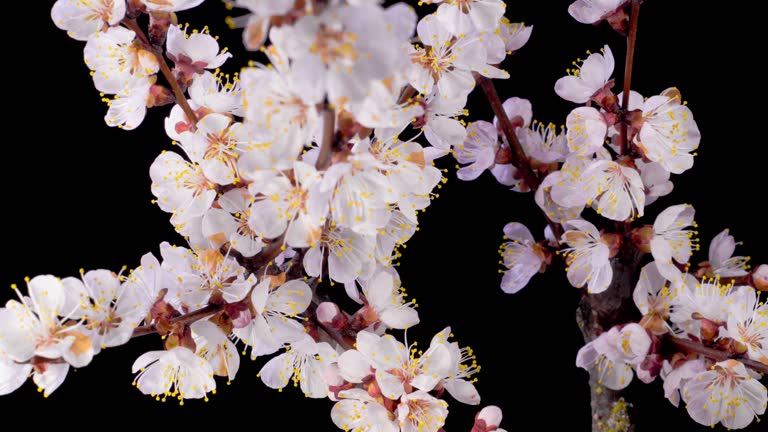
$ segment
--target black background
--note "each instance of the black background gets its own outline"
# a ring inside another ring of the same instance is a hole
[[[1,173],[4,199],[4,261],[0,268],[0,285],[6,286],[27,276],[50,273],[62,277],[76,275],[79,269],[135,267],[142,253],[157,252],[160,241],[184,242],[170,227],[168,216],[150,203],[148,167],[161,150],[172,148],[161,127],[167,108],[153,109],[138,130],[129,132],[107,127],[102,120],[106,110],[82,61],[83,43],[70,39],[49,20],[50,1],[13,2],[6,16],[24,21],[24,32],[6,33],[4,136]],[[539,239],[543,228],[531,196],[512,193],[485,174],[472,184],[456,180],[453,161],[446,161],[449,180],[422,219],[420,229],[405,249],[399,272],[409,293],[418,299],[422,323],[408,334],[426,345],[433,334],[449,324],[460,343],[474,348],[482,368],[477,385],[485,404],[497,404],[505,411],[505,429],[589,430],[588,375],[573,364],[582,341],[573,319],[578,293],[558,270],[539,277],[514,297],[501,292],[497,251],[505,222],[524,221]],[[676,85],[692,110],[704,137],[692,170],[675,178],[675,192],[646,209],[648,224],[665,206],[686,202],[696,207],[703,249],[696,258],[704,261],[710,238],[725,227],[744,244],[736,251],[766,263],[765,193],[765,71],[757,65],[763,56],[763,14],[756,9],[744,10],[692,0],[649,0],[642,8],[633,88],[648,97]],[[228,387],[221,380],[218,393],[209,403],[190,401],[182,407],[156,402],[131,386],[130,365],[140,353],[161,347],[159,338],[147,337],[102,353],[87,367],[70,373],[62,387],[45,401],[30,382],[12,395],[0,398],[0,414],[28,412],[21,422],[64,426],[108,424],[166,428],[174,425],[277,430],[336,430],[329,417],[331,402],[305,399],[295,388],[280,393],[267,389],[255,375],[265,360],[244,360],[237,379]],[[552,88],[574,59],[609,43],[616,58],[617,93],[623,77],[624,40],[605,25],[579,25],[567,15],[568,1],[510,1],[506,17],[536,25],[530,43],[504,63],[512,78],[497,83],[501,97],[518,96],[532,99],[535,119],[562,124],[572,105],[557,98]],[[637,430],[708,431],[663,399],[660,381],[647,386],[635,380],[627,391],[641,403]],[[223,24],[224,8],[217,0],[209,0],[204,11],[181,12],[180,20],[201,29],[206,23],[238,54],[239,36]],[[446,430],[469,430],[475,411],[449,399],[451,413]],[[479,91],[470,98],[470,119],[492,120]],[[233,73],[249,59],[241,54],[224,66]],[[0,300],[13,298],[12,291],[4,288]],[[765,430],[764,424],[753,423],[749,431]]]

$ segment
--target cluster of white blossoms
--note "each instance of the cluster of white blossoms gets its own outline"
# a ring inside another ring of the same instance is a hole
[[[767,389],[759,380],[768,365],[768,305],[760,301],[759,293],[768,288],[764,281],[768,266],[763,265],[750,272],[749,257],[733,256],[737,244],[727,229],[712,239],[707,260],[693,266],[689,259],[699,249],[692,205],[674,205],[660,212],[652,225],[635,225],[649,204],[672,191],[671,174],[680,174],[691,168],[701,135],[691,113],[675,87],[647,99],[632,90],[628,95],[612,93],[614,58],[608,45],[578,61],[554,86],[559,97],[581,105],[567,115],[564,129],[558,133],[555,126],[533,121],[530,101],[512,97],[502,104],[509,121],[507,126],[478,121],[468,127],[472,132],[454,154],[463,166],[457,176],[469,181],[488,168],[500,183],[520,192],[535,190],[535,199],[549,221],[544,240],[538,242],[525,226],[514,221],[503,228],[506,241],[500,248],[504,270],[500,288],[511,294],[523,288],[533,276],[549,267],[555,253],[562,257],[568,280],[575,288],[587,287],[587,293],[618,297],[623,279],[615,277],[616,266],[624,272],[629,262],[645,262],[633,293],[634,303],[644,316],[639,323],[625,322],[608,329],[586,344],[577,355],[577,365],[589,371],[599,386],[618,391],[628,386],[635,374],[646,384],[662,376],[665,395],[676,406],[682,397],[692,418],[701,424],[743,428],[766,411]],[[621,33],[626,27],[625,1],[594,1],[578,0],[568,10],[579,22],[595,24],[605,19]],[[598,229],[599,219],[584,213],[588,207],[611,222]],[[514,163],[530,166],[535,184]],[[523,162],[513,154],[516,148],[525,153]],[[640,261],[646,255],[653,260]]]
[[[133,364],[135,388],[159,400],[209,399],[220,380],[235,380],[243,352],[253,359],[270,356],[258,375],[266,386],[281,390],[292,383],[308,397],[335,400],[330,417],[343,430],[441,431],[448,413],[444,392],[463,404],[480,404],[474,376],[480,370],[472,350],[450,340],[450,327],[437,334],[424,351],[395,339],[387,329],[407,329],[419,323],[416,300],[408,298],[394,265],[401,247],[417,230],[419,217],[446,179],[432,161],[453,152],[466,152],[465,145],[490,124],[465,126],[466,102],[478,79],[510,77],[498,64],[526,43],[532,28],[506,20],[502,0],[436,1],[437,9],[421,18],[404,2],[383,7],[380,1],[309,2],[246,0],[227,2],[249,12],[229,24],[244,26],[245,47],[261,50],[266,59],[229,76],[219,70],[232,56],[208,31],[177,24],[176,13],[202,4],[203,0],[56,0],[51,15],[57,26],[85,43],[85,61],[102,96],[110,95],[106,124],[132,130],[142,122],[149,108],[172,104],[164,129],[177,151],[162,151],[150,167],[151,191],[189,247],[160,244],[160,259],[147,253],[135,269],[117,274],[104,270],[84,272],[80,279],[39,276],[28,280],[27,292],[0,309],[0,395],[15,391],[30,375],[46,396],[62,384],[70,367],[85,367],[99,350],[123,344],[135,337],[156,332],[163,337],[163,349],[142,354]],[[344,312],[317,287],[322,281],[344,285],[344,293],[360,306],[356,312]],[[476,417],[475,430],[500,430],[501,411],[489,406]],[[537,128],[538,139],[549,140],[546,130]],[[141,26],[145,15],[150,22],[146,32]]]
[[[693,206],[677,205],[660,212],[653,225],[636,226],[647,205],[672,191],[671,175],[690,170],[701,136],[692,114],[675,87],[645,99],[625,84],[625,93],[613,94],[615,60],[609,45],[574,62],[553,89],[561,98],[579,105],[568,114],[563,127],[534,120],[531,101],[514,96],[501,104],[490,80],[509,78],[499,63],[527,43],[533,27],[507,20],[502,0],[424,0],[438,7],[420,18],[405,2],[382,7],[383,1],[225,0],[245,12],[228,24],[242,27],[245,47],[263,52],[265,59],[229,76],[219,70],[232,56],[208,31],[177,24],[176,13],[202,4],[204,0],[56,0],[51,12],[52,21],[74,39],[85,41],[84,59],[108,108],[106,124],[132,130],[143,121],[148,108],[172,104],[164,131],[179,151],[162,151],[150,166],[151,191],[189,247],[160,244],[161,260],[149,253],[127,274],[96,269],[66,280],[47,275],[27,279],[27,291],[0,308],[0,394],[12,393],[30,377],[46,397],[63,383],[70,367],[85,367],[99,351],[153,332],[163,336],[163,349],[142,354],[133,364],[135,388],[159,400],[206,399],[216,392],[218,379],[235,380],[242,355],[270,357],[258,375],[266,386],[281,390],[292,383],[308,397],[332,399],[331,420],[344,431],[440,432],[449,413],[443,393],[464,404],[480,404],[474,376],[480,370],[472,350],[450,340],[450,327],[435,335],[426,350],[397,340],[388,329],[406,330],[419,323],[416,300],[408,299],[394,265],[402,247],[418,228],[418,218],[446,179],[433,160],[452,154],[461,180],[474,180],[487,170],[502,184],[518,192],[531,192],[550,225],[539,243],[525,226],[514,221],[504,227],[502,290],[516,293],[560,256],[570,284],[591,294],[609,293],[617,279],[614,264],[632,254],[654,258],[643,267],[632,296],[643,320],[616,324],[585,344],[576,363],[590,372],[601,387],[620,391],[636,376],[646,383],[662,377],[665,395],[676,405],[682,398],[692,418],[702,424],[741,428],[766,411],[767,392],[756,371],[768,364],[768,306],[760,301],[758,290],[768,290],[768,265],[749,271],[748,257],[733,256],[737,244],[726,230],[713,239],[707,261],[693,268],[688,260],[697,249]],[[596,24],[604,20],[621,33],[627,33],[629,4],[636,15],[638,0],[578,0],[567,9],[578,22]],[[465,122],[467,98],[478,82],[483,87],[497,118]],[[345,313],[317,286],[324,281],[343,285],[345,294],[360,307]],[[500,431],[501,411],[491,405],[478,413],[473,432]],[[597,228],[594,214],[611,221],[603,230]]]

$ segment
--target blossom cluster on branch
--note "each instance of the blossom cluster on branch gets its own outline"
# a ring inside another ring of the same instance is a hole
[[[394,265],[403,246],[417,229],[418,217],[446,180],[432,162],[463,142],[468,134],[460,117],[477,77],[508,78],[496,65],[526,42],[531,28],[506,21],[501,0],[481,0],[464,6],[447,1],[421,20],[410,6],[400,3],[384,8],[377,2],[236,1],[229,5],[246,9],[244,39],[248,48],[260,50],[266,58],[230,76],[219,70],[232,56],[208,31],[178,24],[176,13],[202,4],[202,0],[57,0],[50,13],[55,24],[73,38],[85,42],[84,60],[108,107],[104,122],[128,130],[139,127],[150,108],[172,104],[164,130],[178,150],[162,151],[150,167],[151,193],[188,245],[160,244],[160,259],[149,253],[134,269],[82,271],[80,278],[33,277],[0,312],[0,391],[12,393],[30,376],[46,397],[63,383],[70,367],[85,367],[99,351],[154,332],[163,337],[164,350],[143,353],[133,364],[135,388],[159,400],[207,399],[217,388],[217,376],[232,381],[241,363],[238,345],[245,345],[251,358],[271,356],[258,375],[266,386],[281,390],[292,383],[308,397],[333,399],[332,420],[344,430],[440,430],[448,413],[445,391],[461,403],[480,404],[473,376],[480,368],[471,349],[450,340],[450,327],[437,334],[423,351],[386,333],[388,329],[407,329],[419,322],[415,299],[408,300]],[[345,312],[316,288],[323,280],[342,285],[347,296],[360,305],[357,311]],[[487,409],[479,414],[475,429],[497,430],[501,412]],[[418,143],[422,131],[429,145]]]
[[[632,296],[639,319],[605,323],[580,351],[575,363],[597,377],[598,389],[621,390],[636,376],[645,383],[663,378],[665,396],[676,406],[682,398],[691,417],[700,424],[744,428],[767,409],[768,394],[760,379],[768,370],[768,307],[760,301],[760,291],[768,290],[768,266],[749,267],[749,257],[734,256],[736,243],[726,230],[712,240],[707,261],[695,266],[689,260],[698,247],[691,205],[667,207],[650,226],[638,224],[648,205],[673,190],[672,176],[691,169],[701,137],[692,113],[675,87],[646,98],[631,90],[631,74],[640,0],[576,0],[567,11],[579,22],[593,24],[605,21],[629,42],[623,91],[614,93],[614,56],[608,44],[574,63],[553,87],[561,98],[580,105],[568,114],[563,127],[534,120],[532,102],[519,97],[500,101],[492,80],[511,76],[499,64],[527,43],[534,27],[508,21],[502,0],[427,0],[419,4],[438,5],[421,16],[405,2],[384,7],[379,0],[227,0],[226,5],[243,13],[227,20],[231,27],[243,27],[243,44],[260,58],[231,76],[220,69],[233,57],[205,27],[199,30],[178,23],[177,12],[203,5],[204,0],[57,0],[51,11],[52,21],[74,39],[85,42],[84,60],[107,107],[105,124],[129,130],[139,127],[150,108],[170,106],[163,128],[175,149],[162,151],[148,169],[155,201],[187,243],[181,247],[162,242],[159,258],[148,252],[133,269],[81,271],[80,277],[34,276],[0,312],[0,394],[12,393],[30,377],[45,397],[62,385],[70,369],[87,366],[96,353],[148,334],[160,335],[165,349],[143,353],[133,362],[134,387],[157,400],[209,399],[221,382],[236,379],[241,355],[268,358],[258,376],[266,386],[280,391],[292,384],[307,397],[333,400],[331,419],[341,430],[440,432],[448,414],[448,399],[475,406],[481,402],[474,375],[481,370],[472,349],[453,341],[450,326],[436,334],[425,348],[408,341],[407,329],[419,323],[418,303],[406,293],[395,266],[423,213],[448,177],[433,161],[453,156],[459,180],[475,180],[486,170],[514,192],[531,193],[548,225],[541,242],[521,222],[504,226],[502,290],[519,292],[538,272],[564,267],[568,282],[594,298],[617,291],[617,263],[632,263],[639,273]],[[467,97],[480,86],[496,116],[493,121],[467,120]],[[477,414],[472,432],[500,431],[501,410],[491,405]],[[345,311],[323,283],[342,289],[357,309]]]

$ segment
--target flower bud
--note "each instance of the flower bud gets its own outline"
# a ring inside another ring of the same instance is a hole
[[[151,86],[148,98],[146,103],[147,107],[157,107],[166,105],[171,104],[175,102],[175,98],[172,91],[168,88],[161,85],[156,84]]]
[[[700,321],[701,323],[700,334],[703,340],[708,341],[712,341],[719,336],[720,330],[720,325],[706,318],[702,318]]]
[[[602,242],[608,246],[609,250],[609,259],[615,257],[621,249],[622,241],[623,240],[621,235],[616,233],[601,233],[601,238]]]
[[[650,253],[650,242],[654,236],[654,231],[652,225],[644,225],[644,226],[632,229],[630,233],[630,238],[631,240],[639,250],[645,253]]]
[[[162,46],[165,42],[168,29],[171,25],[176,25],[178,22],[177,15],[173,12],[153,11],[149,13],[150,22],[148,36],[151,43],[155,46]]]
[[[378,315],[374,309],[368,305],[366,305],[361,308],[352,316],[351,323],[352,328],[357,331],[364,329],[377,322],[379,319]]]
[[[658,354],[651,354],[646,357],[639,365],[636,370],[637,377],[644,383],[651,383],[660,374],[664,360],[662,356]]]
[[[751,275],[752,286],[760,291],[768,291],[768,265],[764,264],[761,264],[754,269]]]
[[[502,410],[496,406],[491,405],[486,407],[479,411],[475,418],[475,422],[471,432],[489,432],[498,429],[503,416]]]
[[[316,315],[319,322],[331,328],[338,330],[342,330],[348,327],[349,321],[346,315],[339,308],[334,302],[324,302],[317,306]]]

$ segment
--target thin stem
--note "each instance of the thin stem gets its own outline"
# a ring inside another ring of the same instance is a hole
[[[534,192],[539,186],[539,181],[531,166],[529,161],[516,135],[510,120],[507,115],[493,83],[489,78],[484,77],[480,77],[479,82],[493,111],[501,126],[504,134],[510,146],[512,154],[512,164],[520,171],[527,186]]]
[[[323,170],[330,166],[334,138],[335,136],[335,111],[324,104],[322,115],[323,121],[323,135],[319,154],[316,163],[316,168],[319,170]]]
[[[177,102],[181,107],[187,118],[193,125],[197,125],[198,119],[194,111],[191,107],[166,61],[161,48],[157,49],[150,43],[145,33],[138,24],[135,19],[131,19],[125,18],[122,22],[126,27],[133,31],[145,46],[145,48],[151,51],[157,59],[161,71],[168,82],[175,96]]]
[[[625,64],[625,73],[622,100],[622,108],[625,113],[628,109],[630,92],[631,88],[632,72],[634,59],[634,55],[637,36],[639,11],[640,11],[641,0],[632,0],[632,6],[629,32],[627,38],[627,50]],[[627,154],[629,145],[628,140],[628,127],[625,121],[621,122],[621,133],[620,154],[623,155]]]
[[[689,340],[676,338],[671,336],[665,336],[664,340],[677,349],[686,352],[699,354],[719,362],[730,359],[734,359],[755,370],[763,374],[768,374],[768,365],[762,363],[754,360],[743,358],[739,358],[727,352],[721,351],[707,347],[699,343]]]
[[[517,137],[511,122],[506,113],[492,81],[488,78],[484,77],[480,77],[479,82],[494,113],[510,146],[512,158],[512,164],[522,173],[524,181],[534,194],[540,184],[539,180],[533,170]],[[560,225],[552,221],[542,209],[542,212],[558,244],[562,231]]]
[[[225,307],[221,304],[210,304],[202,308],[184,315],[179,316],[170,320],[171,324],[181,323],[187,325],[219,312]],[[146,335],[156,333],[157,331],[154,325],[145,325],[135,328],[132,337],[137,337]]]

